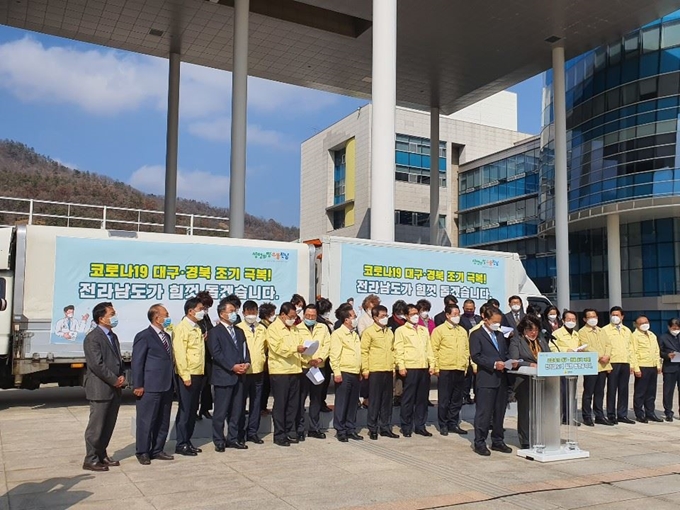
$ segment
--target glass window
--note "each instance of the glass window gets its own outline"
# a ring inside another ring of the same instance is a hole
[[[680,23],[668,23],[662,27],[662,37],[661,44],[662,48],[668,48],[680,45]]]
[[[639,39],[639,32],[635,32],[624,37],[624,46],[623,44],[626,59],[637,56],[639,49],[638,43]]]
[[[642,51],[645,53],[656,51],[658,51],[660,46],[660,28],[657,26],[642,31]]]
[[[643,78],[653,76],[659,73],[659,54],[657,52],[646,55],[643,55],[640,60],[640,78]]]
[[[621,59],[621,43],[617,42],[609,46],[609,64],[614,65],[619,63]]]

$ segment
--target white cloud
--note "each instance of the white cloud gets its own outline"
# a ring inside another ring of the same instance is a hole
[[[177,185],[178,197],[203,201],[218,206],[227,206],[229,193],[229,177],[198,170],[188,171],[181,169],[178,172]],[[165,183],[165,167],[158,165],[146,165],[134,171],[128,182],[132,186],[143,192],[159,195],[164,195]]]
[[[298,150],[299,142],[294,140],[282,133],[274,130],[269,130],[255,124],[249,124],[247,132],[247,144],[251,145],[267,147],[283,150]],[[231,120],[227,117],[220,117],[212,120],[198,121],[190,123],[188,128],[189,132],[195,136],[211,141],[225,142],[230,140]]]
[[[165,59],[106,49],[84,49],[71,45],[46,47],[34,38],[28,37],[0,44],[0,85],[22,101],[36,103],[66,104],[78,107],[91,114],[112,115],[145,107],[163,111],[167,108],[167,87],[168,63]],[[231,87],[231,73],[185,63],[181,67],[180,114],[193,119],[226,114],[230,110]],[[250,78],[248,98],[250,108],[264,112],[285,111],[293,116],[320,110],[337,101],[337,95],[255,78]]]

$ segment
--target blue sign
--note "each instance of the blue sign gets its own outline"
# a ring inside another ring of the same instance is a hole
[[[342,244],[341,293],[343,300],[353,296],[358,305],[367,294],[375,294],[379,296],[383,305],[390,307],[395,301],[401,299],[407,302],[415,302],[420,299],[427,299],[438,305],[443,298],[450,294],[456,296],[459,300],[472,299],[480,303],[485,302],[494,297],[502,301],[505,297],[505,260],[501,258],[483,256],[452,252],[410,248],[374,246],[348,243]]]
[[[537,375],[541,377],[575,376],[582,375],[597,375],[598,371],[598,354],[595,352],[561,352],[551,353],[543,352],[538,354]]]
[[[208,291],[216,302],[230,294],[235,294],[242,300],[280,304],[297,291],[297,251],[212,244],[164,243],[117,239],[92,239],[57,237],[56,242],[56,258],[53,315],[50,339],[51,344],[81,344],[87,333],[93,328],[92,309],[99,302],[111,300],[119,318],[119,326],[115,329],[121,341],[131,342],[135,334],[148,325],[146,314],[149,306],[163,302],[175,324],[184,316],[183,303],[201,291]]]

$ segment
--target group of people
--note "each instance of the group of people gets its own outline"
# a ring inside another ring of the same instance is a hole
[[[331,320],[332,303],[323,297],[309,305],[297,294],[277,308],[271,303],[243,302],[234,294],[218,302],[216,322],[208,314],[214,300],[208,293],[201,293],[184,304],[184,317],[174,324],[163,304],[153,305],[148,312],[149,327],[135,335],[132,355],[133,391],[137,399],[136,457],[142,465],[175,458],[164,452],[174,392],[179,400],[176,422],[176,455],[195,456],[202,451],[191,442],[197,418],[212,418],[214,451],[249,448],[246,443],[263,444],[258,432],[269,394],[273,395],[273,442],[284,448],[309,438],[325,439],[319,413],[330,410],[325,401],[330,378],[335,384],[334,425],[337,441],[363,440],[355,424],[361,396],[368,411],[367,427],[370,439],[399,438],[392,425],[393,403],[400,405],[400,435],[433,435],[426,427],[431,376],[437,376],[438,403],[437,418],[440,435],[469,433],[461,427],[460,411],[475,389],[474,452],[484,456],[491,455],[486,441],[491,431],[491,450],[508,453],[513,450],[505,443],[503,423],[509,397],[517,399],[519,443],[524,449],[529,446],[529,385],[525,377],[512,377],[505,363],[510,360],[513,369],[537,363],[539,352],[584,350],[598,353],[600,372],[584,378],[582,409],[584,425],[627,423],[629,375],[635,375],[634,408],[638,422],[663,421],[654,414],[657,371],[664,373],[664,406],[667,421],[673,421],[672,405],[674,386],[680,387],[680,364],[671,361],[680,350],[680,320],[674,318],[658,342],[645,316],[637,317],[635,333],[624,327],[621,307],[611,309],[611,324],[599,329],[596,310],[583,310],[584,326],[577,330],[577,313],[550,307],[543,311],[524,306],[518,295],[509,297],[509,313],[500,312],[500,303],[494,298],[477,309],[474,300],[464,300],[462,312],[454,296],[445,297],[443,311],[431,318],[431,303],[423,299],[414,304],[395,301],[390,314],[377,295],[366,296],[359,317],[350,301],[335,309],[335,324]],[[87,452],[83,468],[101,472],[119,464],[106,452],[117,417],[124,378],[119,342],[114,330],[118,320],[112,302],[99,303],[92,311],[96,326],[83,341],[87,361],[86,392],[92,411],[85,435]],[[602,408],[607,385],[607,417]],[[309,422],[304,408],[309,398]]]

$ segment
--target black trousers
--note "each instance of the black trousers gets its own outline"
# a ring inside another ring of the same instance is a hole
[[[272,416],[274,428],[274,441],[284,441],[289,437],[295,437],[295,424],[299,405],[300,381],[300,374],[270,374],[271,390],[274,400]]]
[[[370,432],[382,432],[391,431],[392,408],[393,402],[393,371],[382,371],[380,372],[370,372],[368,380],[369,384],[369,400],[367,426]]]
[[[204,369],[204,374],[200,401],[199,414],[204,414],[207,412],[212,410],[213,406],[213,401],[212,388],[209,381],[212,371],[212,359],[206,352],[206,359]]]
[[[590,375],[584,376],[582,402],[582,416],[584,420],[591,420],[593,417],[593,410],[596,419],[605,419],[603,407],[607,372],[602,371],[595,375]]]
[[[322,406],[327,405],[326,402],[329,387],[332,377],[332,370],[329,362],[327,360],[323,368],[321,368],[321,371],[324,376],[324,381],[321,385],[322,393]]]
[[[320,432],[320,415],[323,391],[322,385],[314,385],[307,376],[308,370],[304,370],[300,378],[300,401],[296,421],[297,434],[303,434],[305,431],[305,403],[308,397],[310,401],[309,410],[309,418],[310,420],[309,431]]]
[[[657,386],[657,371],[656,367],[640,367],[641,377],[635,378],[634,387],[633,406],[636,417],[641,418],[650,417],[655,415],[655,402]]]
[[[365,399],[369,398],[369,381],[364,379],[363,378],[360,382],[360,397],[361,399]],[[370,403],[370,398],[369,401]]]
[[[178,375],[176,380],[179,403],[175,424],[177,440],[176,447],[179,448],[192,443],[190,442],[193,435],[202,389],[202,384],[204,377],[201,375],[191,375],[191,384],[188,388]]]
[[[258,434],[261,418],[261,405],[263,382],[263,372],[256,374],[246,374],[244,382],[244,388],[243,411],[241,414],[239,426],[239,441],[243,442],[248,438],[252,437]],[[248,401],[248,413],[246,419],[246,398]]]
[[[465,395],[466,383],[466,372],[461,370],[440,370],[437,386],[438,390],[438,419],[440,430],[445,430],[459,426],[460,422],[460,411],[463,405],[463,399]]]
[[[240,376],[238,382],[231,386],[214,386],[214,397],[215,401],[212,421],[213,431],[213,443],[217,446],[236,443],[238,440],[241,417],[244,410],[244,377]],[[224,433],[225,421],[227,422],[227,432],[226,439]]]
[[[265,363],[263,374],[262,390],[261,399],[261,411],[267,410],[268,402],[269,397],[271,393],[271,389],[270,378],[267,364]]]
[[[607,383],[607,389],[606,393],[607,401],[607,416],[611,419],[616,419],[627,418],[629,397],[630,363],[612,363],[612,371],[606,375]],[[618,395],[618,403],[617,400],[617,393]]]
[[[414,430],[421,430],[425,428],[428,412],[429,395],[430,377],[428,369],[407,369],[407,373],[404,379],[404,383],[400,410],[401,428],[404,433],[408,433]]]
[[[473,370],[471,364],[467,370],[465,374],[465,384],[463,392],[463,397],[470,398],[470,394],[471,390],[474,390],[475,386],[476,375]]]
[[[665,415],[671,417],[674,415],[673,410],[673,399],[675,390],[677,387],[680,396],[680,370],[670,373],[663,373],[663,403]]]
[[[342,383],[335,383],[334,427],[338,436],[345,436],[351,434],[356,433],[356,419],[360,389],[360,384],[359,375],[345,372],[342,372]]]
[[[530,409],[531,405],[530,398],[530,388],[531,382],[529,378],[522,377],[515,387],[515,396],[517,403],[517,429],[520,446],[530,444]]]
[[[173,390],[171,389],[165,392],[145,392],[142,397],[137,399],[136,404],[136,455],[146,454],[153,456],[161,453],[164,449],[169,430],[170,418],[173,396]]]
[[[475,433],[475,447],[480,447],[486,444],[490,426],[492,427],[491,438],[493,444],[504,443],[504,433],[503,426],[508,399],[508,386],[506,382],[502,382],[497,388],[476,387],[476,407],[474,423]]]
[[[108,456],[107,449],[111,439],[116,423],[121,400],[121,393],[119,389],[111,400],[99,401],[90,401],[90,407],[89,420],[85,433],[86,451],[85,462],[90,463],[97,463]]]

